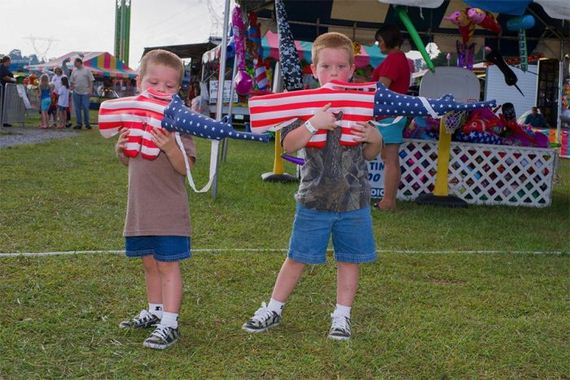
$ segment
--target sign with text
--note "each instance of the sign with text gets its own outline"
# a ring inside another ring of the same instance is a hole
[[[209,86],[210,90],[209,99],[210,104],[215,104],[217,101],[218,84],[218,80],[209,80]],[[230,99],[230,95],[232,80],[224,80],[223,97],[223,102],[228,103]],[[235,90],[232,96],[232,102],[238,102],[238,96]]]
[[[384,197],[384,184],[383,180],[384,164],[379,157],[378,159],[368,161],[368,171],[369,181],[371,188],[371,198],[377,199]]]

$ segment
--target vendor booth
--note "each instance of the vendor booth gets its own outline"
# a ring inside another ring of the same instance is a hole
[[[95,78],[94,91],[90,99],[90,108],[94,109],[98,109],[99,105],[103,100],[123,96],[134,95],[136,87],[133,80],[136,78],[136,71],[127,66],[124,62],[107,52],[80,52],[74,51],[44,63],[35,65],[29,65],[24,68],[31,72],[51,72],[57,67],[62,67],[65,71],[73,69],[73,62],[78,57],[82,59],[85,68],[92,72]]]
[[[462,40],[460,29],[446,18],[454,11],[473,7],[487,8],[501,29],[501,34],[478,25],[473,30],[469,42],[477,45],[481,55],[485,54],[482,46],[489,46],[506,57],[519,58],[506,61],[511,64],[518,64],[523,73],[531,70],[521,64],[529,58],[523,55],[523,45],[526,54],[555,60],[556,73],[551,73],[558,85],[545,101],[546,91],[541,91],[536,80],[536,91],[532,96],[535,104],[545,100],[544,106],[549,106],[549,117],[560,130],[563,98],[560,84],[565,82],[568,75],[568,62],[564,57],[570,49],[568,42],[570,34],[570,5],[565,1],[511,1],[505,9],[506,2],[460,1],[431,0],[427,1],[378,1],[374,0],[358,1],[329,0],[300,2],[284,1],[291,30],[295,39],[311,41],[319,34],[329,31],[338,31],[347,35],[360,45],[371,45],[375,30],[383,23],[402,24],[392,3],[413,5],[420,4],[426,8],[406,7],[407,14],[416,28],[416,33],[426,42],[436,42],[442,52],[456,51],[456,40]],[[473,139],[453,141],[449,149],[451,157],[446,175],[449,192],[468,203],[479,204],[542,207],[549,206],[558,156],[557,151],[544,144],[544,140],[530,136],[537,132],[528,130],[531,142],[511,141],[506,145]],[[400,153],[402,172],[402,181],[398,195],[399,199],[412,200],[433,190],[439,151],[436,135],[424,141],[411,136],[402,146]],[[269,37],[275,34],[275,17],[272,3],[245,0],[238,3],[247,11],[255,11],[264,28],[270,30]],[[513,17],[530,14],[537,20],[534,26],[526,29],[523,42],[521,30],[509,30],[506,25]],[[378,180],[381,162],[370,162],[371,181]],[[506,83],[506,79],[501,76],[503,92],[520,93],[516,87]],[[402,27],[407,38],[413,38],[412,33]],[[376,195],[381,196],[382,189],[376,188]],[[212,58],[205,56],[205,62]],[[553,87],[551,78],[549,87]]]

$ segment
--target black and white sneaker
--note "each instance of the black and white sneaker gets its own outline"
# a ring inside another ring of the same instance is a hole
[[[261,307],[257,310],[252,318],[247,322],[242,325],[242,329],[248,332],[253,333],[263,332],[278,325],[282,319],[281,315],[274,311],[272,311],[267,307],[265,302],[263,302]]]
[[[160,318],[154,314],[145,309],[136,316],[129,320],[122,321],[119,325],[120,328],[128,329],[135,328],[145,328],[150,327],[159,323],[160,323]]]
[[[168,348],[174,344],[180,337],[179,329],[166,326],[159,324],[147,339],[143,343],[144,347],[163,350]]]
[[[329,339],[338,340],[349,340],[351,337],[351,322],[350,318],[342,316],[337,316],[333,313],[331,314],[332,322],[330,330],[328,336]]]

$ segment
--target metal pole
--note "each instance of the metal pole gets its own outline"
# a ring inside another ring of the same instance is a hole
[[[231,78],[232,78],[229,97],[230,95],[227,114],[228,120],[232,121],[233,97],[235,89],[235,83],[234,79],[237,71],[237,58],[234,54],[234,60]],[[222,142],[222,151],[221,156],[222,162],[225,162],[227,157],[227,152],[229,144],[229,139],[223,139]]]
[[[216,120],[220,121],[222,119],[223,103],[223,88],[225,77],[226,53],[227,48],[230,5],[230,0],[226,0],[224,10],[224,19],[222,39],[219,65],[218,88],[216,108]],[[214,179],[213,179],[211,195],[214,201],[217,195],[218,165],[219,141],[217,140],[212,140],[211,147],[210,162],[213,163],[214,171]]]

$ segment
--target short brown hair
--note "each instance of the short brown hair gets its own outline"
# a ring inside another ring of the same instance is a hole
[[[316,38],[313,44],[312,49],[312,60],[314,65],[318,64],[318,55],[322,49],[326,48],[341,49],[346,50],[349,55],[349,61],[350,65],[354,64],[354,52],[353,43],[351,39],[345,35],[341,33],[333,32],[329,32],[321,35]]]
[[[181,83],[183,78],[184,70],[183,64],[180,58],[175,54],[169,51],[161,49],[154,49],[145,54],[142,59],[140,65],[138,74],[141,79],[146,75],[147,69],[149,64],[161,64],[167,67],[170,67],[179,71],[180,75],[179,83]]]

